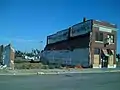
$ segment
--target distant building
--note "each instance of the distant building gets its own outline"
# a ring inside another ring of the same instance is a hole
[[[3,63],[3,58],[4,46],[2,44],[0,47],[0,65],[4,64]]]
[[[102,68],[104,67],[111,68],[115,68],[116,66],[116,54],[117,36],[117,26],[114,24],[109,23],[107,22],[95,20],[86,20],[84,17],[83,22],[82,22],[72,26],[64,30],[58,32],[52,35],[48,36],[47,37],[47,44],[44,50],[41,55],[41,60],[46,61],[50,63],[53,63],[65,65],[80,65],[84,67]]]
[[[15,55],[15,51],[12,47],[11,44],[5,46],[1,45],[0,48],[0,64],[4,66],[5,64],[7,67],[11,67],[9,68],[14,69],[14,61]]]

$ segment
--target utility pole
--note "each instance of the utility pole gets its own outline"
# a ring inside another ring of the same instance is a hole
[[[43,45],[42,47],[43,41],[38,42],[40,43],[40,53],[42,51]]]
[[[40,51],[38,55],[40,60],[41,56],[41,54],[43,41],[38,42],[40,43],[40,50],[39,48]]]

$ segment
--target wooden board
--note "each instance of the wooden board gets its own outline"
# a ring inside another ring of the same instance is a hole
[[[99,55],[94,55],[94,64],[95,64],[99,65]]]
[[[111,65],[113,65],[113,62],[114,58],[112,54],[111,56],[109,56],[108,64]]]

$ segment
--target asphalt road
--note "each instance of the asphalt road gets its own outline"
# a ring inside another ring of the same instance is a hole
[[[57,75],[28,75],[30,76],[24,75],[20,76],[16,75],[12,76],[11,75],[5,76],[0,75],[0,90],[120,90],[120,72],[114,72],[110,73],[89,73],[73,74]]]

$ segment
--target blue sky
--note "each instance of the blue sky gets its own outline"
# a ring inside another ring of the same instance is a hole
[[[33,48],[40,48],[44,46],[46,42],[46,36],[55,32],[66,28],[76,23],[81,22],[83,17],[85,17],[89,19],[94,19],[106,21],[116,24],[117,24],[119,30],[120,28],[120,1],[118,0],[0,0],[0,44],[5,44],[12,43],[14,47],[15,48],[24,51],[29,51]],[[118,44],[120,44],[120,40],[118,35]],[[120,52],[120,48],[118,45],[118,52]],[[120,32],[118,29],[118,34],[120,34]],[[43,43],[40,42],[43,41]]]

